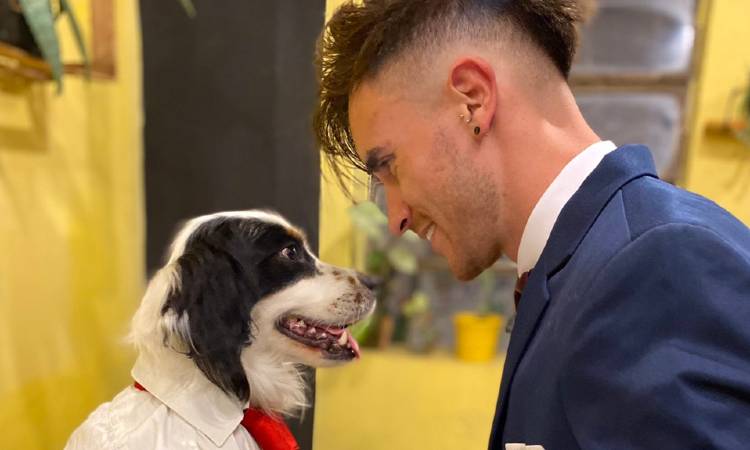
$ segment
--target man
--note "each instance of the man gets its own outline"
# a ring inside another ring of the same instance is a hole
[[[410,229],[431,242],[433,249],[445,257],[457,279],[470,280],[504,254],[516,261],[525,284],[519,300],[490,440],[491,450],[539,445],[547,449],[626,449],[747,448],[750,444],[750,230],[715,204],[658,180],[648,148],[630,145],[619,148],[599,138],[582,117],[566,81],[574,54],[581,11],[573,0],[366,0],[342,6],[328,23],[318,49],[321,103],[314,119],[319,142],[341,175],[346,164],[369,171],[385,188],[390,229],[397,235]]]

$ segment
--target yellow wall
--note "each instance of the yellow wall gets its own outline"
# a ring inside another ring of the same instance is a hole
[[[696,116],[690,132],[691,141],[687,159],[687,174],[684,187],[712,199],[731,212],[746,224],[750,224],[750,147],[744,145],[728,134],[713,134],[705,132],[705,122],[723,119],[730,92],[737,87],[746,86],[750,75],[750,29],[747,22],[750,18],[750,3],[746,0],[714,0],[710,11],[706,44],[696,91]]]
[[[108,399],[128,382],[133,353],[119,342],[143,289],[143,238],[140,49],[137,1],[115,1],[117,80],[86,83],[74,76],[66,78],[64,95],[56,96],[51,83],[24,85],[12,92],[0,91],[0,431],[0,449],[61,449],[70,432],[100,403]],[[86,34],[89,30],[90,1],[73,0]],[[65,38],[66,58],[77,56],[74,44]],[[71,36],[64,20],[59,29],[61,36]]]
[[[451,353],[437,353],[426,355],[416,355],[399,350],[378,351],[366,348],[363,359],[341,368],[319,369],[317,379],[318,398],[316,404],[314,450],[478,450],[487,448],[504,360],[501,356],[487,363],[468,363],[457,360]]]

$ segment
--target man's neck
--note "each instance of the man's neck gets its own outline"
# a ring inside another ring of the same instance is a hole
[[[556,133],[551,129],[545,133],[549,139],[540,139],[534,144],[515,147],[522,149],[509,156],[504,173],[507,188],[499,199],[505,203],[503,209],[505,213],[502,218],[506,223],[507,241],[502,251],[513,261],[517,261],[518,251],[525,226],[532,211],[543,194],[568,163],[582,151],[601,139],[595,134],[584,131],[575,135]]]

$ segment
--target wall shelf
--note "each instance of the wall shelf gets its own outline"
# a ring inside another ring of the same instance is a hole
[[[0,72],[13,76],[38,81],[44,81],[52,79],[50,66],[43,60],[29,54],[23,50],[4,43],[0,42]]]
[[[747,122],[740,120],[731,121],[725,120],[710,120],[705,123],[704,130],[705,128],[706,133],[715,134],[732,134],[740,132],[748,127]]]

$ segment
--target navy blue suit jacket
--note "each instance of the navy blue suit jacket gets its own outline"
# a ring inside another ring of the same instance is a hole
[[[649,150],[642,146],[625,146],[607,155],[562,210],[540,259],[530,274],[522,296],[508,350],[489,448],[504,449],[505,443],[539,444],[547,450],[590,449],[750,449],[750,230],[722,208],[704,198],[658,180]]]

